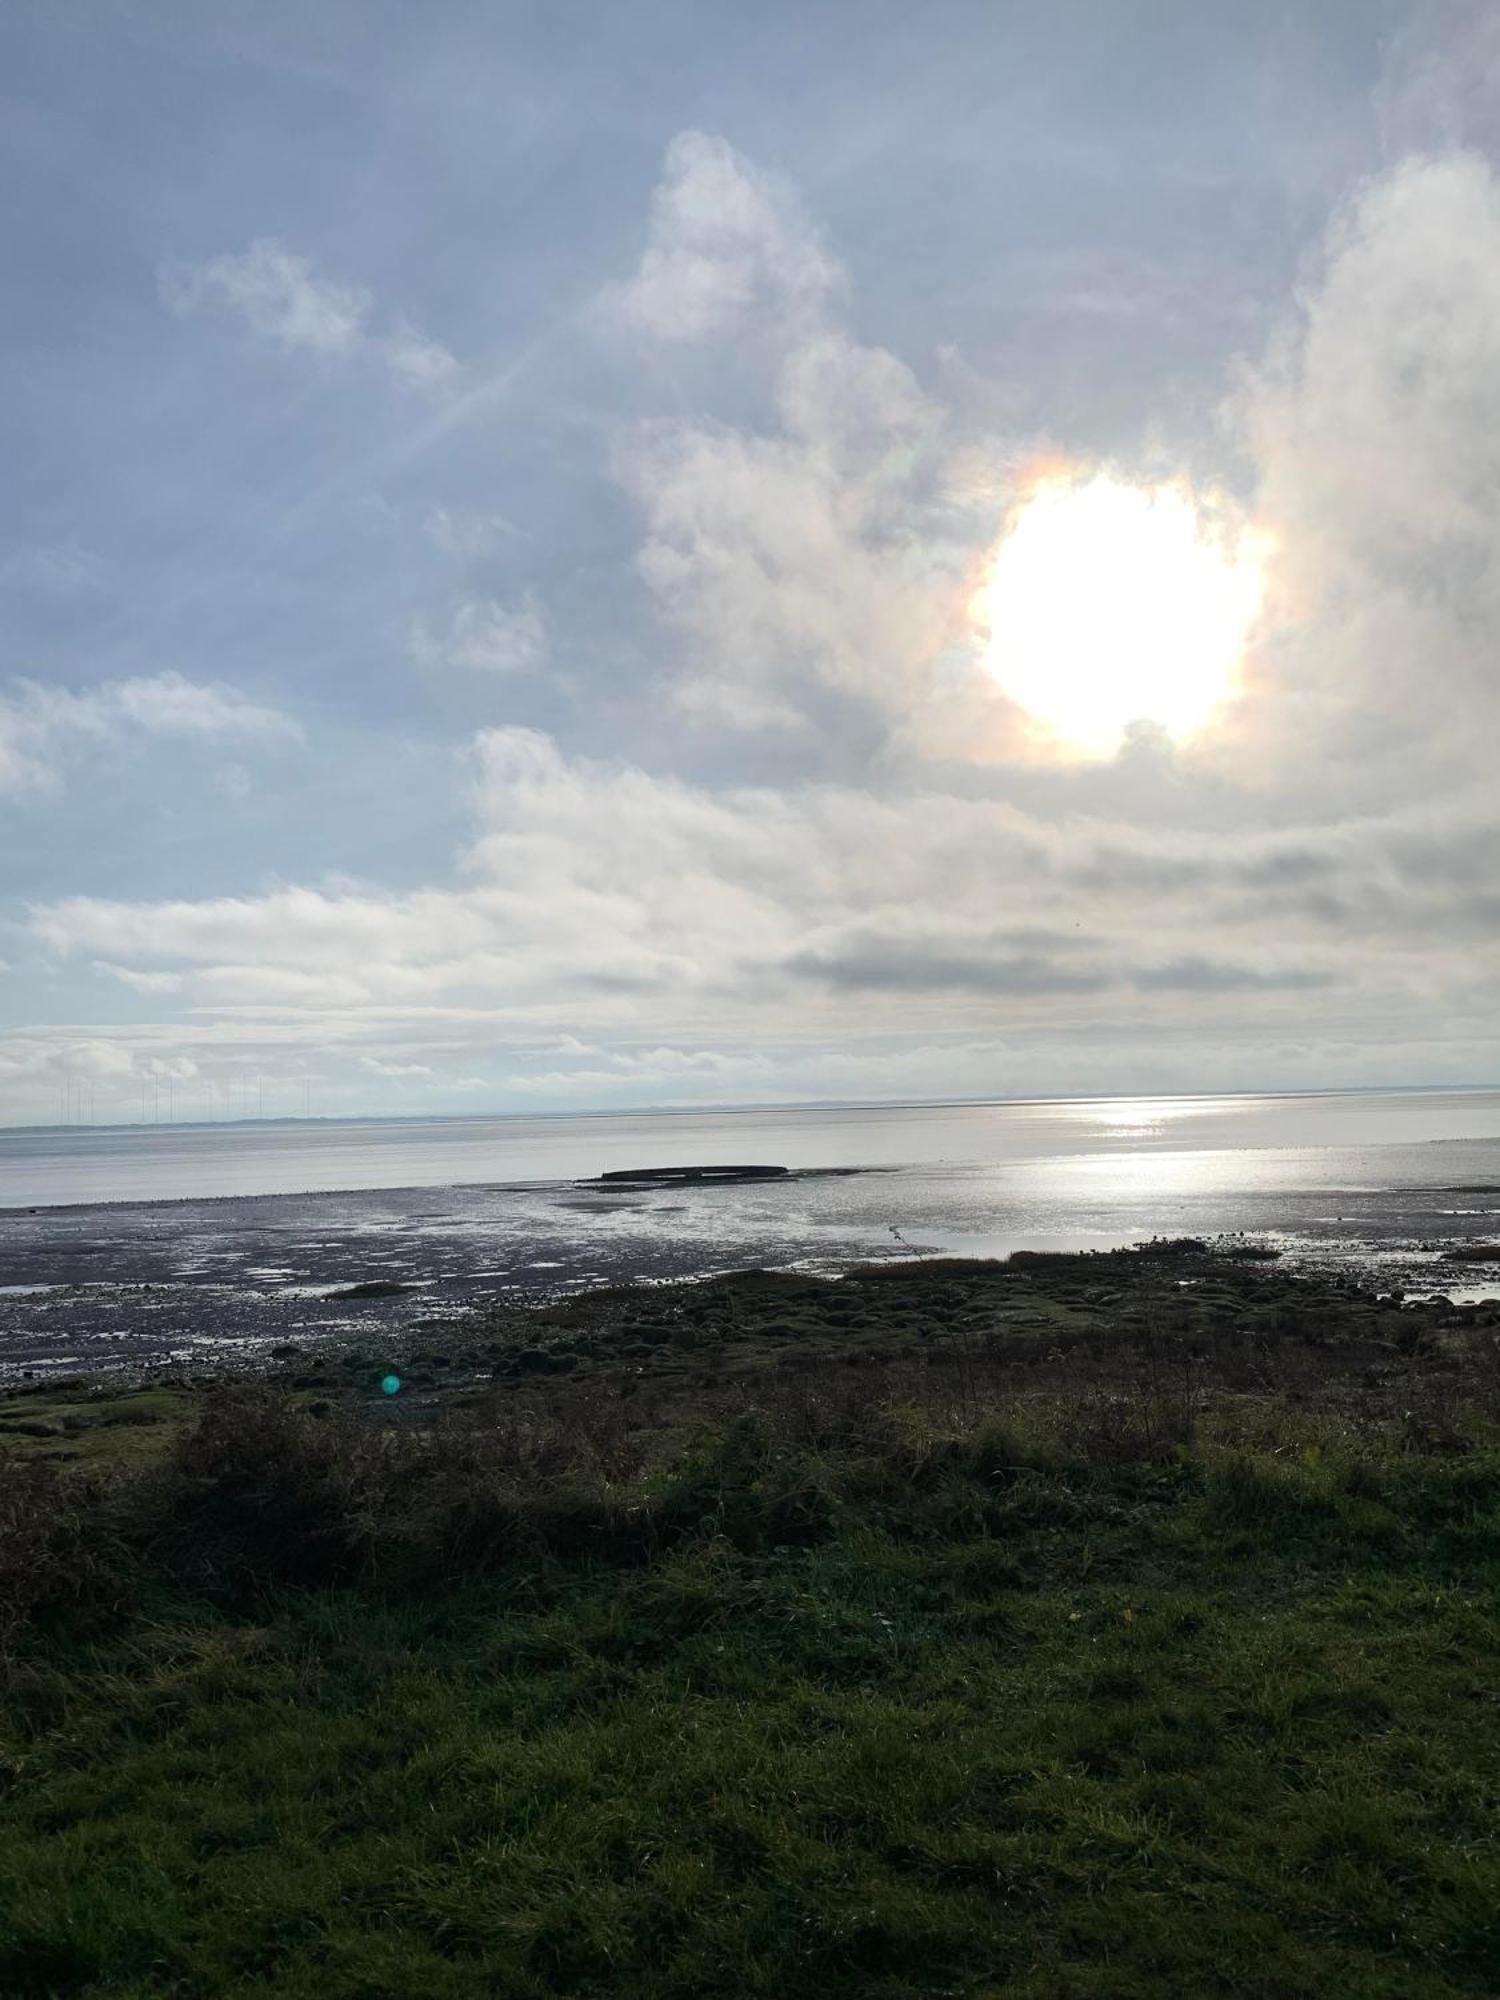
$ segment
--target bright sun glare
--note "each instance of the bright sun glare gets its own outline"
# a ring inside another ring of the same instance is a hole
[[[1240,660],[1262,597],[1265,540],[1251,531],[1237,533],[1202,508],[1182,482],[1136,487],[1101,473],[1085,480],[1054,475],[1039,481],[1014,513],[971,608],[992,674],[1057,751],[1077,757],[1107,758],[1119,748],[1130,723],[1149,720],[1179,741],[1193,736],[1237,689]]]

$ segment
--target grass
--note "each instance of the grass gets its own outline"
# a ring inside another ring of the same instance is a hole
[[[1015,1995],[1027,2000],[1154,2000],[1163,1993],[1444,2000],[1500,1990],[1500,1457],[1488,1374],[1453,1366],[1471,1331],[1436,1317],[1389,1346],[1399,1395],[1369,1377],[1367,1326],[1343,1327],[1358,1367],[1328,1364],[1322,1393],[1183,1382],[1158,1325],[1087,1371],[1081,1337],[1065,1393],[1048,1366],[912,1366],[899,1345],[866,1366],[758,1367],[758,1395],[596,1379],[508,1379],[426,1424],[374,1424],[355,1391],[321,1406],[280,1387],[201,1392],[189,1421],[133,1427],[158,1439],[156,1458],[81,1466],[18,1451],[0,1465],[0,1603],[11,1604],[0,1793],[0,1992],[6,1995],[461,1996]],[[642,1317],[635,1301],[571,1311],[599,1336]],[[992,1277],[927,1276],[971,1303]],[[757,1354],[768,1336],[748,1308],[740,1332]],[[869,1352],[871,1327],[854,1319],[849,1351]]]
[[[95,1468],[148,1464],[197,1419],[202,1396],[185,1383],[116,1389],[93,1384],[84,1379],[61,1387],[53,1385],[0,1398],[0,1450],[8,1446],[12,1455]]]

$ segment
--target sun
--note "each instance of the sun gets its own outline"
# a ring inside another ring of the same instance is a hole
[[[1132,723],[1153,722],[1177,742],[1192,738],[1238,690],[1240,662],[1262,599],[1267,538],[1236,523],[1224,502],[1202,506],[1184,481],[1134,486],[1102,472],[1086,477],[1050,474],[1036,482],[1012,515],[970,609],[990,674],[1029,717],[1038,746],[1072,758],[1108,758],[1119,749]]]

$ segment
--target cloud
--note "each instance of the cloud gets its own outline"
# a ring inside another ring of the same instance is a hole
[[[256,334],[274,342],[285,351],[306,353],[328,360],[370,353],[406,384],[428,392],[449,386],[460,370],[449,350],[400,319],[384,335],[371,332],[372,296],[365,288],[330,279],[317,271],[311,261],[272,238],[260,238],[243,253],[224,253],[196,265],[168,264],[160,270],[161,298],[178,317],[214,311],[236,314]]]
[[[687,1083],[700,1094],[706,1084],[710,1096],[734,1095],[763,1086],[775,1076],[776,1065],[762,1052],[659,1046],[640,1051],[609,1051],[597,1065],[570,1070],[516,1071],[506,1078],[507,1087],[519,1093],[553,1098],[624,1091],[636,1096],[678,1092]]]
[[[390,369],[416,388],[429,391],[441,389],[449,385],[457,375],[459,366],[454,356],[440,343],[403,324],[381,342],[381,350]]]
[[[358,1081],[485,1071],[527,1103],[1255,1085],[1500,1074],[1490,995],[1500,971],[1494,638],[1500,622],[1500,182],[1472,155],[1404,160],[1342,208],[1271,351],[1242,370],[1224,417],[1249,508],[1275,536],[1266,618],[1239,701],[1190,753],[1146,732],[1097,769],[1038,768],[981,670],[965,607],[1030,443],[974,436],[897,355],[859,341],[843,318],[843,279],[792,198],[720,142],[690,133],[669,154],[642,264],[608,309],[694,392],[660,406],[694,412],[620,427],[611,464],[637,511],[638,567],[666,633],[663,672],[673,695],[637,757],[585,757],[535,729],[481,731],[464,760],[472,831],[452,870],[426,888],[292,883],[241,896],[54,899],[31,914],[32,942],[179,1001],[175,1022],[70,1031],[141,1061],[168,1059],[170,1036],[205,1068],[286,1050]],[[544,664],[549,634],[537,603],[468,595],[412,633],[427,664],[508,675]],[[164,688],[160,677],[132,693],[60,698],[48,754],[97,732],[210,729],[233,693]],[[443,552],[469,561],[509,527],[478,511],[429,517]],[[726,736],[694,768],[738,774],[712,783],[675,767],[682,716]],[[0,724],[0,769],[36,745]],[[744,729],[794,736],[793,748],[735,742]],[[40,695],[6,697],[36,732]]]
[[[17,549],[0,564],[0,583],[58,600],[81,598],[97,593],[104,584],[104,566],[99,556],[76,541],[42,543]]]
[[[181,974],[165,971],[143,971],[97,959],[94,963],[95,970],[142,994],[165,994],[179,992],[182,986]]]
[[[769,305],[781,312],[815,309],[843,282],[839,267],[825,254],[793,193],[751,164],[723,139],[697,131],[683,131],[669,145],[660,182],[653,196],[646,248],[633,279],[606,294],[606,304],[626,323],[655,339],[671,342],[693,341],[725,329],[752,307]]]
[[[368,291],[321,277],[309,260],[290,251],[274,239],[262,237],[241,254],[222,254],[195,266],[168,266],[161,273],[162,298],[176,314],[186,315],[210,309],[229,310],[239,315],[253,331],[274,341],[288,351],[300,350],[323,356],[347,355],[361,343],[371,304]]]
[[[1094,992],[1111,982],[1104,971],[1077,968],[1033,955],[984,955],[956,952],[943,946],[915,949],[903,941],[883,947],[872,941],[837,949],[798,952],[787,962],[789,970],[826,983],[837,990],[870,993],[935,993],[949,991],[988,994],[1053,994]]]
[[[485,554],[502,542],[517,538],[524,532],[504,515],[491,511],[450,507],[434,507],[428,511],[423,524],[425,532],[436,548],[445,555],[462,559],[471,559]]]
[[[1389,156],[1447,154],[1496,139],[1500,94],[1500,22],[1488,0],[1426,0],[1386,37],[1375,105]]]
[[[719,356],[726,404],[756,407],[767,367],[770,406],[756,421],[667,418],[625,430],[615,452],[616,473],[640,513],[639,572],[679,643],[666,675],[680,712],[711,729],[883,743],[899,755],[1004,766],[1028,755],[1025,721],[986,669],[967,604],[1032,451],[1026,440],[975,437],[889,352],[857,343],[841,323],[841,275],[799,209],[722,142],[684,133],[668,152],[645,258],[617,307],[666,352],[689,336]],[[1241,366],[1225,411],[1225,445],[1249,466],[1252,517],[1271,539],[1265,608],[1236,699],[1175,761],[1298,806],[1313,796],[1360,813],[1473,772],[1475,743],[1500,720],[1491,638],[1500,618],[1500,183],[1480,155],[1406,158],[1339,209],[1301,297],[1265,356]],[[713,190],[723,189],[723,231],[711,224]],[[753,318],[765,339],[747,348],[742,324]],[[1109,467],[1125,479],[1155,475],[1127,463]]]
[[[423,617],[413,623],[411,640],[414,656],[424,667],[454,667],[475,672],[505,675],[537,671],[546,664],[550,648],[546,617],[536,599],[529,594],[509,607],[489,597],[460,600],[441,626]]]
[[[1270,767],[1345,794],[1408,797],[1475,768],[1475,748],[1500,720],[1500,684],[1494,671],[1494,634],[1500,627],[1500,179],[1477,154],[1408,159],[1358,193],[1330,229],[1321,271],[1264,363],[1249,373],[1233,408],[1259,472],[1257,510],[1279,542],[1267,615],[1273,634],[1252,661],[1250,695],[1236,720],[1236,733]]]
[[[1052,949],[1017,952],[1005,933],[977,941],[971,949],[954,948],[953,935],[927,937],[871,935],[866,926],[856,926],[838,947],[802,950],[788,960],[787,969],[843,992],[1017,996],[1035,994],[1084,994],[1131,987],[1142,993],[1216,994],[1298,992],[1332,986],[1336,977],[1330,969],[1234,962],[1188,953],[1161,964],[1135,964],[1131,940],[1116,938],[1112,952],[1089,951],[1088,962],[1078,963],[1074,955],[1081,944],[1039,930],[1033,935]]]
[[[905,710],[952,633],[955,588],[964,557],[952,544],[943,415],[897,356],[855,342],[836,321],[845,281],[797,203],[720,140],[689,132],[673,141],[654,200],[649,244],[635,278],[612,302],[639,333],[668,344],[722,335],[742,357],[738,321],[756,316],[765,330],[774,422],[761,430],[679,418],[643,425],[620,440],[616,473],[640,510],[644,532],[636,567],[684,644],[672,687],[682,709],[703,721],[732,728],[798,732],[817,726],[820,693],[884,711]]]
[[[125,680],[68,700],[58,711],[63,716],[85,714],[97,718],[106,729],[116,723],[149,734],[217,739],[296,738],[301,732],[283,712],[254,703],[234,689],[218,684],[193,683],[173,671],[156,675]]]
[[[1495,818],[1436,808],[1385,821],[1267,831],[1156,829],[1081,815],[1049,820],[992,798],[955,796],[929,782],[875,794],[849,785],[712,789],[617,762],[568,757],[544,734],[508,727],[482,733],[474,753],[475,832],[458,886],[397,896],[353,889],[283,888],[252,898],[136,903],[73,897],[38,907],[32,933],[47,950],[180,977],[185,998],[200,1008],[304,1023],[336,1041],[402,1020],[457,1039],[560,1027],[603,1055],[643,1012],[674,1037],[795,1037],[824,1003],[858,1002],[844,1033],[909,1035],[917,1007],[949,1025],[1004,1021],[1007,1033],[1053,1036],[1071,1024],[1103,1020],[1114,1043],[1174,1018],[1191,1027],[1210,996],[1218,1018],[1260,1033],[1280,1006],[1297,1013],[1313,990],[1373,1019],[1462,1006],[1492,960],[1497,895],[1480,859],[1496,838]]]
[[[134,738],[184,738],[208,741],[298,741],[298,726],[282,712],[254,702],[231,686],[190,682],[175,671],[105,683],[78,692],[19,679],[0,691],[0,796],[53,783],[66,757],[83,746],[119,743]]]
[[[397,1080],[413,1078],[432,1078],[436,1073],[430,1065],[419,1063],[395,1063],[369,1056],[360,1056],[357,1060],[361,1068],[371,1074],[386,1080]]]
[[[778,384],[786,428],[775,436],[674,422],[646,428],[622,447],[617,461],[621,478],[642,512],[644,531],[637,567],[670,623],[685,640],[675,685],[679,701],[692,713],[735,727],[807,727],[821,689],[873,709],[902,712],[950,637],[960,565],[946,546],[923,457],[935,417],[902,364],[826,333],[786,357]]]
[[[1190,992],[1212,993],[1302,991],[1334,985],[1334,974],[1329,970],[1309,970],[1226,963],[1192,955],[1135,973],[1134,983],[1144,992]]]
[[[28,1078],[49,1079],[66,1073],[101,1080],[124,1079],[142,1072],[135,1053],[118,1037],[75,1028],[65,1033],[7,1033],[0,1037],[0,1080],[9,1083]]]

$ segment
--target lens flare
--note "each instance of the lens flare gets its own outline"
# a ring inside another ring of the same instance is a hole
[[[1030,719],[1038,746],[1074,758],[1106,758],[1116,753],[1132,723],[1153,722],[1179,742],[1196,735],[1238,690],[1240,664],[1263,594],[1268,538],[1235,522],[1224,504],[1204,507],[1184,482],[1134,486],[1102,472],[1086,478],[1048,472],[1015,509],[970,609],[990,673]]]

